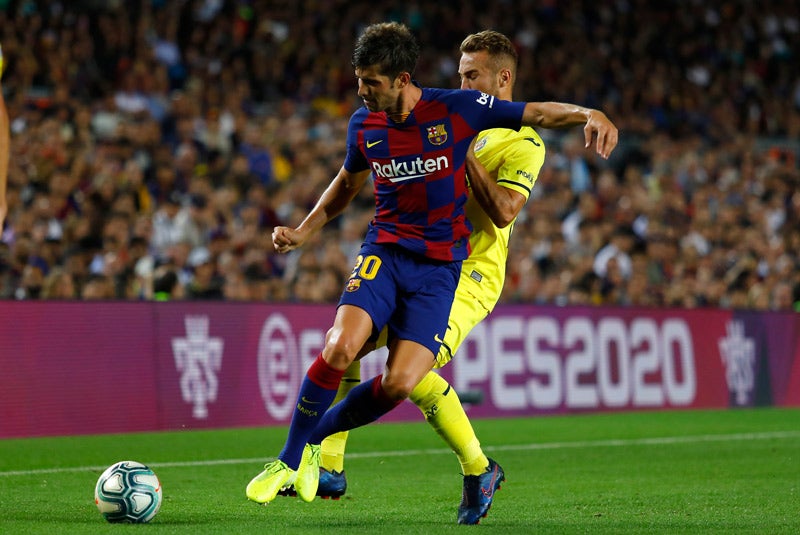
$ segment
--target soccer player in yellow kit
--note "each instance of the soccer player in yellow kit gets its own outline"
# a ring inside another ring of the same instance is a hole
[[[504,284],[508,245],[515,219],[527,201],[545,158],[544,142],[532,127],[522,127],[519,131],[504,129],[483,130],[475,139],[474,152],[485,172],[472,161],[467,162],[471,193],[465,212],[474,228],[470,237],[471,255],[463,263],[446,333],[434,367],[439,368],[448,363],[471,330],[492,311],[500,296]],[[488,512],[494,493],[504,479],[503,469],[485,454],[456,393],[447,382],[435,372],[429,372],[411,393],[410,398],[420,409],[429,423],[457,455],[464,477],[464,488],[457,518],[459,524],[477,524]],[[459,69],[462,89],[475,89],[504,100],[511,100],[516,72],[517,54],[510,40],[502,34],[487,30],[469,36],[462,42]],[[319,496],[339,498],[346,490],[343,462],[347,431],[329,436],[322,444],[322,466],[318,491]],[[566,105],[572,111],[578,110],[586,114],[587,121],[584,127],[587,148],[596,132],[598,153],[606,159],[617,142],[617,130],[602,112],[576,106],[553,103],[553,114],[561,113]],[[335,401],[342,399],[351,388],[361,382],[357,360],[346,372]]]

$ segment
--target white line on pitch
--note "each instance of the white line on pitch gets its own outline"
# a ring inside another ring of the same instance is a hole
[[[516,451],[606,447],[642,446],[741,441],[746,441],[800,438],[800,431],[776,431],[774,432],[725,434],[642,438],[638,439],[612,439],[589,441],[555,442],[496,446],[484,446],[485,451]],[[226,459],[199,461],[154,462],[147,464],[152,468],[186,467],[260,463],[271,458],[255,458]],[[401,457],[427,455],[449,454],[452,450],[441,448],[434,449],[411,449],[407,450],[348,453],[347,458]],[[0,472],[0,476],[24,476],[46,474],[91,471],[100,473],[108,466],[84,466],[82,467],[69,467],[6,471]]]

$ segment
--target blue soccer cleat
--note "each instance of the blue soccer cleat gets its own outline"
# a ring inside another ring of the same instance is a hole
[[[467,524],[471,525],[478,524],[481,518],[486,517],[491,506],[495,492],[500,489],[501,484],[505,479],[503,468],[490,458],[487,472],[477,476],[464,476],[462,498],[458,512],[458,524]]]
[[[324,468],[320,468],[320,477],[317,492],[317,496],[326,499],[338,500],[346,492],[347,484],[346,478],[344,470],[340,472],[333,470],[330,471]]]

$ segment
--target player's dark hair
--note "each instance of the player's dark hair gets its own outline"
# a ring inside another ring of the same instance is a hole
[[[495,63],[495,70],[499,71],[503,67],[511,70],[512,74],[516,74],[516,69],[518,62],[518,54],[511,40],[502,33],[492,30],[485,30],[477,33],[468,35],[462,42],[460,46],[460,52],[465,53],[470,53],[486,51]]]
[[[403,72],[413,74],[420,53],[418,43],[408,27],[400,23],[394,22],[372,24],[367,27],[357,40],[351,61],[354,68],[365,68],[373,66],[377,66],[380,73],[393,79]]]

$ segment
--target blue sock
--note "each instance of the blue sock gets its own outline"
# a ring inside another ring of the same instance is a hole
[[[320,355],[310,367],[301,385],[296,406],[292,418],[287,439],[283,449],[277,458],[283,461],[291,468],[296,470],[299,466],[305,444],[309,441],[310,435],[335,398],[341,378],[344,372],[336,370],[328,365]]]
[[[364,382],[352,389],[344,399],[327,411],[309,437],[308,442],[312,444],[320,444],[323,439],[332,434],[356,428],[374,421],[390,411],[402,402],[402,400],[393,400],[387,396],[381,385],[382,374],[370,380]]]

